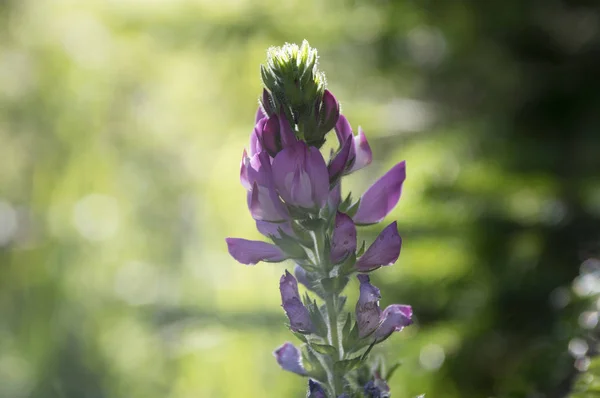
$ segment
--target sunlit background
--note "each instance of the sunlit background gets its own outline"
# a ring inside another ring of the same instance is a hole
[[[240,265],[227,256],[225,236],[259,238],[245,204],[245,191],[239,183],[239,160],[250,135],[261,87],[259,67],[269,46],[306,39],[319,50],[322,70],[353,126],[363,126],[376,158],[371,166],[351,177],[345,187],[359,193],[397,161],[407,159],[408,177],[400,203],[387,220],[398,220],[405,246],[397,264],[374,273],[374,283],[382,288],[382,304],[412,303],[418,323],[390,339],[375,353],[403,364],[390,382],[394,397],[556,397],[567,396],[578,373],[587,370],[596,351],[597,308],[585,298],[600,293],[600,186],[600,8],[595,1],[522,0],[458,1],[437,0],[317,1],[231,0],[0,0],[0,398],[304,397],[305,380],[280,370],[271,354],[275,347],[294,337],[285,329],[277,282],[287,264]],[[600,380],[591,372],[578,379],[597,388]],[[362,239],[371,240],[381,227],[361,229]],[[347,286],[351,304],[356,298],[357,282]]]

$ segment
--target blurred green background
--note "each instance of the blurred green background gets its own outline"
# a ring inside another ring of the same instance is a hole
[[[418,323],[384,343],[377,353],[403,364],[390,383],[395,397],[554,397],[567,396],[579,371],[585,371],[597,349],[585,333],[597,325],[596,307],[589,307],[584,298],[600,291],[599,284],[577,278],[580,271],[600,269],[600,7],[596,1],[521,0],[457,1],[440,0],[308,1],[238,0],[0,0],[0,398],[304,397],[305,385],[301,378],[281,371],[272,357],[273,348],[293,338],[285,328],[277,284],[286,264],[238,265],[226,254],[225,236],[258,238],[238,178],[240,156],[250,134],[261,86],[259,68],[269,46],[306,39],[320,51],[322,69],[351,123],[364,128],[376,157],[371,167],[353,175],[345,187],[359,193],[394,163],[407,159],[408,177],[400,204],[387,220],[398,219],[405,246],[397,264],[374,273],[374,283],[382,288],[382,304],[412,303]],[[369,241],[382,227],[364,228],[361,237]],[[355,281],[347,289],[353,303],[358,285]]]

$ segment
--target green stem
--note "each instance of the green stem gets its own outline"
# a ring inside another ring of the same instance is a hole
[[[336,374],[333,365],[336,361],[341,360],[342,353],[342,349],[340,345],[338,326],[336,303],[336,295],[329,295],[326,300],[326,305],[328,317],[330,337],[329,342],[331,346],[335,347],[338,351],[338,358],[332,358],[333,361],[331,372],[333,380],[330,383],[335,398],[343,390],[342,379],[341,375]]]

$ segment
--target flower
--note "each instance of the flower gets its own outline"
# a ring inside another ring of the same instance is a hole
[[[313,331],[313,327],[308,310],[302,303],[298,290],[297,280],[287,271],[287,270],[280,280],[280,289],[282,305],[290,322],[291,331],[303,333],[310,333]]]
[[[273,352],[274,355],[278,363],[284,370],[292,372],[303,376],[307,376],[307,372],[302,363],[300,350],[291,343],[287,342]]]
[[[281,150],[294,144],[297,140],[291,127],[284,114],[278,115],[274,114],[267,119],[263,126],[262,132],[259,136],[261,141],[262,147],[268,152],[271,157],[275,157]]]
[[[266,151],[263,151],[248,158],[243,159],[240,173],[242,182],[245,187],[250,187],[247,197],[248,206],[252,216],[256,220],[276,222],[289,220],[289,214],[287,209],[277,195],[274,184],[270,158]]]
[[[311,379],[309,379],[309,394],[308,398],[327,398],[327,396],[324,390],[319,383],[315,382]]]
[[[379,306],[380,292],[378,288],[370,284],[370,278],[366,275],[357,275],[360,282],[360,295],[356,307],[356,314],[359,337],[362,338],[372,335],[375,341],[380,342],[386,339],[395,331],[400,331],[406,326],[412,324],[412,308],[407,305],[393,304],[389,306],[382,312]]]
[[[345,116],[340,115],[336,124],[335,129],[340,145],[342,149],[349,140],[351,143],[345,169],[345,174],[351,173],[367,166],[372,162],[372,152],[365,135],[361,128],[358,129],[358,136],[354,136],[351,126]]]
[[[330,259],[332,263],[336,264],[341,262],[347,258],[352,253],[356,251],[357,241],[357,233],[356,228],[351,218],[347,215],[338,211],[336,214],[331,242]]]
[[[405,327],[410,325],[413,323],[412,318],[412,310],[411,306],[407,305],[394,304],[389,306],[383,311],[382,318],[382,322],[380,326],[373,335],[377,341],[382,341],[391,335],[394,331],[399,332]]]
[[[256,241],[239,238],[227,238],[226,241],[230,255],[240,263],[249,265],[253,265],[261,261],[270,262],[281,262],[289,257],[280,249],[275,245],[260,241]]]
[[[291,226],[290,222],[283,222],[277,223],[264,221],[260,220],[256,220],[256,226],[258,231],[265,236],[270,237],[281,238],[282,236],[281,232],[288,236],[295,236]]]
[[[310,147],[302,141],[298,141],[293,145],[282,150],[273,160],[272,168],[274,183],[280,196],[288,205],[315,210],[324,207],[329,195],[329,182],[326,164],[319,150],[314,147]]]
[[[355,223],[363,225],[376,223],[381,221],[397,204],[401,195],[403,183],[406,177],[406,166],[404,160],[394,166],[383,176],[374,183],[362,196],[356,213],[353,218]]]
[[[392,265],[398,258],[401,250],[402,240],[397,229],[397,222],[395,221],[382,230],[382,231],[366,251],[358,260],[355,265],[355,269],[360,272],[370,272],[382,266]]]
[[[389,397],[390,388],[389,387],[385,380],[380,377],[379,373],[375,372],[374,379],[366,383],[363,390],[366,398],[385,398]]]
[[[376,287],[369,283],[370,279],[367,275],[357,275],[360,282],[360,292],[359,299],[357,303],[355,311],[360,338],[364,338],[372,333],[378,328],[381,321],[381,309],[379,308],[380,290]]]

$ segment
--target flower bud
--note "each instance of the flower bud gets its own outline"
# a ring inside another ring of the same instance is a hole
[[[282,306],[286,313],[290,322],[290,327],[294,332],[309,333],[313,332],[313,327],[310,315],[307,309],[302,303],[298,290],[298,285],[296,280],[287,270],[280,280],[280,290],[282,302]]]

